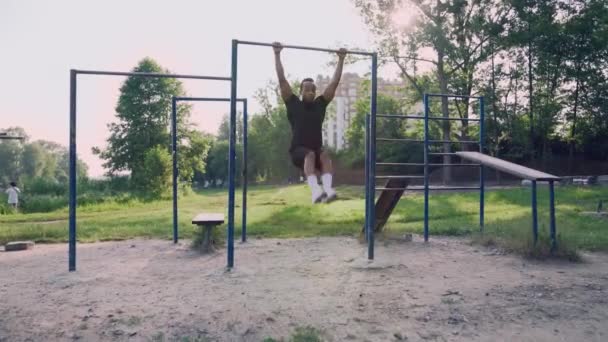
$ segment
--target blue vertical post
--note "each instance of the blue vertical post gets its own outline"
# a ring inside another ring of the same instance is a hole
[[[551,180],[550,182],[549,180],[550,200],[550,228],[551,248],[552,252],[556,250],[557,245],[556,234],[556,229],[555,206],[554,183],[555,182]]]
[[[482,163],[480,166],[479,173],[480,177],[479,182],[480,191],[479,216],[480,232],[484,231],[485,190],[485,169]],[[479,152],[484,154],[485,130],[485,114],[484,97],[479,97],[480,115],[479,140]]]
[[[236,132],[236,110],[237,88],[237,63],[238,59],[237,55],[238,49],[238,40],[232,40],[231,80],[230,116],[229,152],[229,158],[228,162],[229,166],[229,182],[228,205],[228,216],[227,239],[227,267],[231,269],[234,265],[234,218],[235,196],[235,154]]]
[[[70,70],[70,125],[69,148],[69,233],[69,271],[76,271],[76,222],[77,188],[77,174],[76,170],[77,164],[76,141],[76,115],[77,79],[77,74],[76,70]]]
[[[428,243],[429,233],[429,178],[430,174],[429,165],[429,98],[428,94],[424,94],[423,100],[424,104],[424,152],[423,150],[424,158],[424,228],[424,241]]]
[[[172,173],[173,197],[173,242],[176,243],[178,242],[178,182],[177,153],[177,99],[173,96],[172,103],[171,130],[171,137],[172,155],[173,169]]]
[[[375,211],[375,192],[376,188],[375,177],[376,155],[376,130],[377,84],[377,53],[373,53],[372,57],[371,76],[371,96],[370,111],[371,111],[369,127],[370,128],[369,141],[370,156],[369,163],[368,181],[370,185],[369,194],[369,208],[368,227],[369,231],[368,235],[368,260],[374,260],[374,245]]]
[[[242,222],[241,241],[246,243],[247,236],[246,232],[247,218],[247,189],[248,183],[247,166],[248,132],[247,134],[248,126],[248,116],[247,99],[243,99],[243,135],[242,139],[243,145],[242,175]]]
[[[365,226],[364,224],[365,232],[365,240],[369,242],[369,221],[370,199],[370,191],[369,173],[370,155],[369,132],[370,116],[368,113],[365,117]]]
[[[538,225],[537,204],[537,183],[536,179],[531,181],[532,191],[532,221],[533,237],[534,245],[536,246],[538,239]]]

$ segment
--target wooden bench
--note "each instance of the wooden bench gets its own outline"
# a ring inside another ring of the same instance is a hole
[[[219,225],[224,224],[224,215],[217,213],[202,213],[195,216],[192,220],[192,224],[196,225],[202,229],[203,239],[200,246],[201,251],[204,253],[210,252],[212,249],[211,233],[213,228]]]

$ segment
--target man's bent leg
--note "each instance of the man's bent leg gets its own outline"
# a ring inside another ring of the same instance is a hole
[[[321,176],[323,187],[327,195],[326,201],[333,201],[336,197],[336,191],[332,187],[332,181],[333,165],[328,153],[324,151],[321,151],[319,157],[321,164],[321,171],[322,175]]]
[[[324,195],[323,190],[318,184],[318,180],[315,169],[316,155],[314,151],[308,150],[305,156],[303,170],[307,178],[308,185],[310,186],[312,194],[312,202],[317,203],[321,201]]]

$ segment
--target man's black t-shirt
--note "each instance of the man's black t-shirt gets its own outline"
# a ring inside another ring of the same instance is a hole
[[[322,126],[325,116],[328,102],[322,95],[317,97],[312,103],[303,103],[297,96],[293,95],[286,101],[287,114],[292,130],[292,141],[290,151],[297,147],[304,147],[316,150],[322,148]]]

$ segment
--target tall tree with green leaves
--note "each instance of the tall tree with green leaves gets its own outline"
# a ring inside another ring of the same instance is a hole
[[[130,172],[133,183],[140,190],[145,191],[149,172],[146,168],[143,157],[147,152],[160,146],[169,152],[171,146],[170,131],[170,121],[172,97],[186,95],[181,82],[171,78],[154,78],[131,76],[123,84],[120,90],[120,95],[116,109],[117,122],[110,123],[108,127],[110,134],[105,149],[96,148],[92,150],[105,160],[104,166],[110,175],[124,171]],[[189,120],[191,106],[185,103],[179,103],[177,114],[178,147],[180,151],[180,173],[182,181],[190,181],[195,171],[202,171],[204,167],[204,161],[208,146],[200,136],[196,134]],[[145,58],[132,70],[136,72],[170,73],[151,58]],[[198,153],[190,153],[193,147]],[[154,160],[151,155],[150,160]],[[185,160],[189,158],[195,160]]]
[[[428,91],[418,81],[416,76],[422,66],[430,66],[435,74],[440,93],[447,94],[473,95],[478,93],[476,74],[477,66],[486,61],[490,55],[486,45],[491,35],[499,35],[507,9],[501,6],[496,6],[496,1],[484,0],[468,1],[464,0],[450,1],[424,0],[391,0],[385,1],[363,0],[353,0],[364,20],[376,38],[379,52],[384,58],[385,62],[391,62],[399,68],[404,79],[408,80],[420,95]],[[442,140],[449,141],[453,137],[450,121],[442,122]],[[448,117],[451,111],[448,98],[441,98],[439,111],[443,117]],[[464,98],[461,104],[464,108],[454,107],[463,119],[469,118],[469,100]],[[468,122],[464,120],[460,123],[461,128],[458,137],[463,140],[468,140]],[[411,23],[399,22],[399,13],[412,13]],[[451,178],[450,167],[442,169],[444,182],[449,182]],[[444,152],[450,152],[451,145],[447,142],[443,146]],[[444,155],[444,163],[450,164],[450,155]]]

